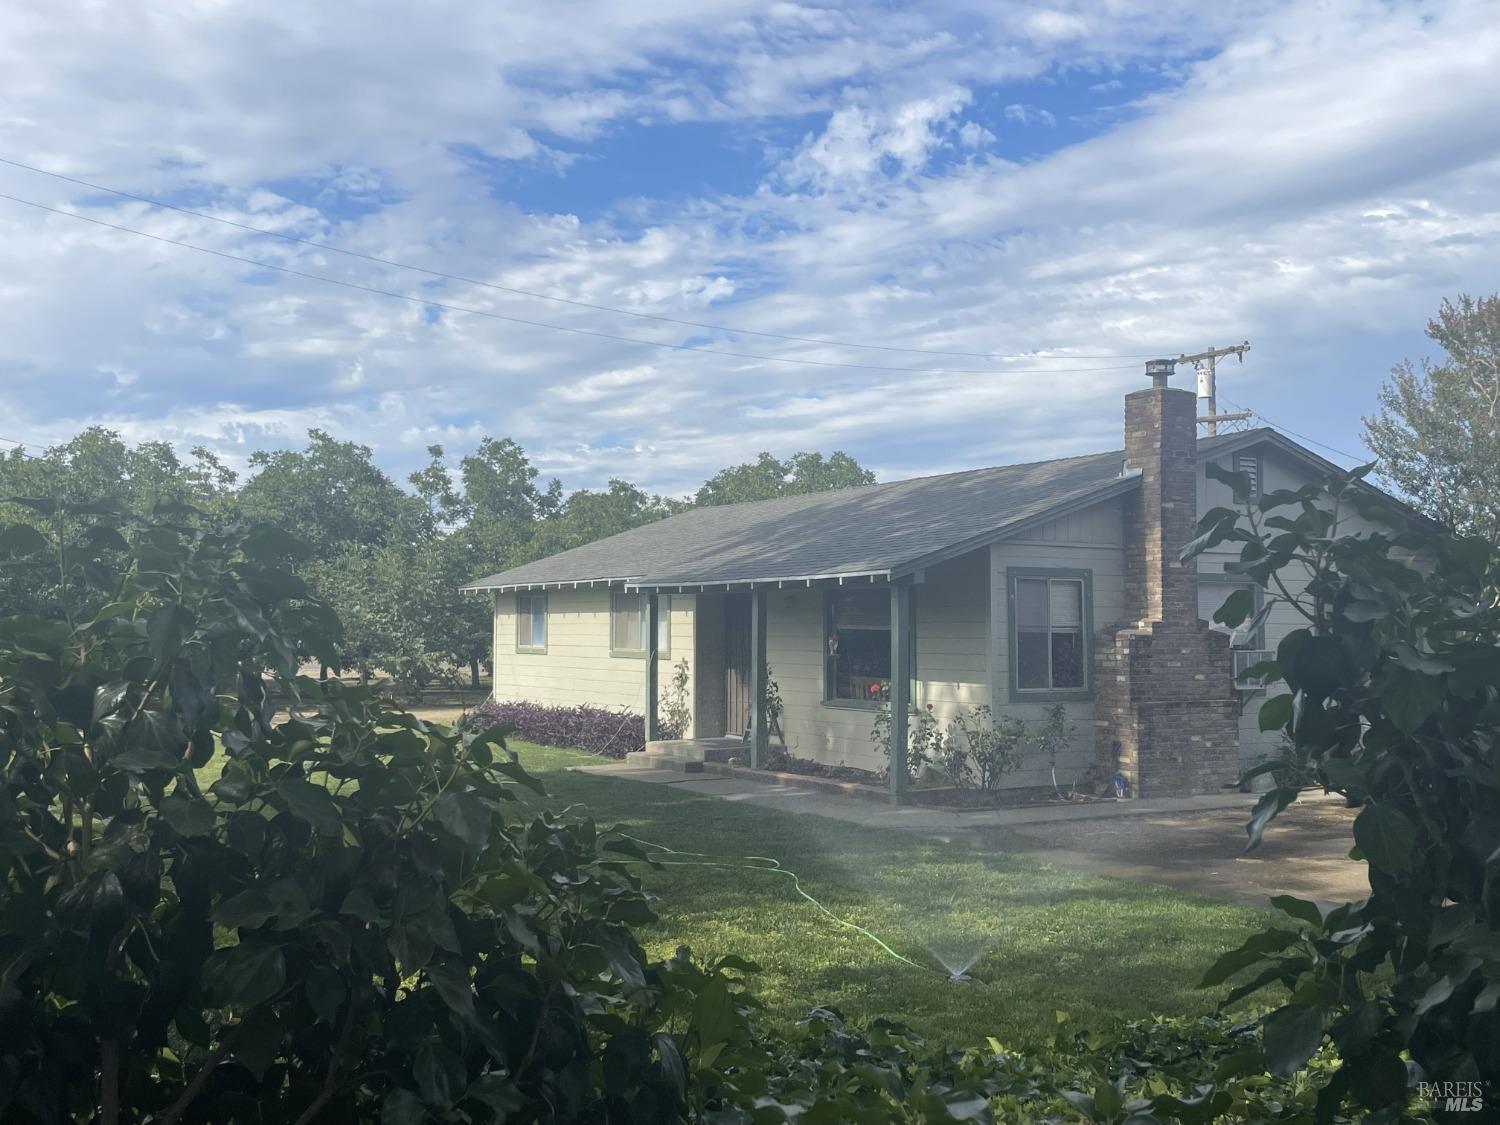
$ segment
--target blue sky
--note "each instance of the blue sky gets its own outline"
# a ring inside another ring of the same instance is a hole
[[[769,451],[845,449],[887,478],[1118,446],[1121,396],[1141,383],[1141,357],[1251,339],[1250,357],[1221,376],[1222,397],[1327,447],[1360,454],[1360,424],[1392,362],[1428,351],[1420,329],[1445,295],[1491,292],[1500,273],[1500,124],[1493,75],[1500,34],[1490,3],[1073,0],[1065,3],[751,3],[740,0],[425,6],[255,3],[106,5],[23,1],[0,10],[0,60],[8,75],[0,156],[281,233],[472,280],[454,281],[270,238],[0,164],[0,192],[260,263],[492,314],[457,313],[219,258],[0,200],[4,300],[0,302],[0,436],[45,444],[92,424],[214,449],[240,468],[254,449],[296,445],[311,425],[369,443],[383,467],[403,477],[437,441],[456,459],[487,435],[513,437],[571,489],[621,476],[661,491],[686,492],[717,468]]]

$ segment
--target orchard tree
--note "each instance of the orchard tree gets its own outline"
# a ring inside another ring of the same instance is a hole
[[[313,558],[329,560],[348,547],[382,545],[397,520],[417,502],[374,464],[370,447],[351,441],[338,441],[321,429],[312,429],[306,450],[256,451],[249,461],[258,470],[239,491],[239,509],[247,519],[272,523],[307,542]]]
[[[1365,443],[1380,457],[1383,477],[1441,523],[1465,534],[1476,534],[1500,543],[1500,294],[1478,299],[1463,294],[1455,301],[1444,300],[1436,318],[1428,322],[1426,334],[1447,353],[1441,362],[1402,360],[1379,393],[1379,415],[1365,419]]]
[[[649,493],[621,479],[611,477],[607,490],[598,491],[582,489],[572,493],[562,505],[557,515],[538,524],[535,534],[516,563],[544,557],[632,529],[685,509],[685,503]]]
[[[700,506],[720,505],[861,486],[876,483],[874,473],[861,467],[855,459],[841,451],[835,451],[826,459],[818,452],[800,452],[783,461],[766,452],[760,454],[756,461],[725,468],[707,480],[699,489],[694,502]]]
[[[233,505],[235,474],[205,448],[194,448],[191,461],[182,461],[168,442],[154,440],[130,446],[116,431],[91,426],[68,441],[33,454],[18,446],[0,457],[0,526],[43,518],[58,548],[69,557],[107,548],[116,538],[102,529],[115,529],[131,516],[143,516],[158,508],[171,510],[175,519],[190,523],[221,517]],[[48,573],[31,574],[0,567],[0,613],[30,613],[49,618],[61,617],[64,588]],[[85,509],[88,514],[79,516],[74,509]]]

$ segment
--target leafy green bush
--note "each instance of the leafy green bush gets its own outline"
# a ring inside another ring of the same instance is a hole
[[[926,768],[940,760],[944,753],[944,732],[933,714],[933,706],[929,704],[924,708],[911,711],[908,726],[906,761],[908,777],[917,779]],[[888,776],[891,747],[891,715],[889,702],[883,702],[877,710],[869,738],[881,751],[887,763],[884,773]]]
[[[958,787],[976,787],[983,792],[996,789],[1007,774],[1015,771],[1024,759],[1024,746],[1027,736],[1027,723],[1017,716],[1005,715],[996,720],[989,705],[978,705],[958,714],[950,724],[944,753],[940,759],[940,768]]]
[[[117,566],[99,557],[63,561],[67,579],[98,610],[0,621],[0,1118],[10,1122],[220,1122],[589,1120],[656,1122],[682,1115],[749,1004],[722,965],[648,964],[630,928],[652,917],[631,867],[638,847],[579,816],[538,811],[521,794],[541,788],[502,753],[503,729],[465,736],[394,710],[365,690],[293,677],[299,648],[332,657],[338,624],[277,561],[287,544],[265,527],[210,533],[165,525],[133,525],[109,545]],[[56,556],[45,533],[9,527],[1,539],[18,565]]]
[[[1315,904],[1284,897],[1276,901],[1289,921],[1251,938],[1212,968],[1209,984],[1251,973],[1230,995],[1238,998],[1280,984],[1290,996],[1263,1024],[1264,1063],[1276,1075],[1294,1075],[1328,1038],[1341,1059],[1321,1098],[1323,1114],[1351,1098],[1384,1120],[1396,1119],[1418,1081],[1477,1082],[1500,1073],[1500,659],[1500,552],[1493,543],[1415,528],[1362,490],[1359,471],[1336,477],[1326,486],[1267,493],[1252,502],[1249,478],[1210,467],[1210,474],[1231,485],[1246,507],[1207,512],[1186,557],[1223,544],[1240,544],[1240,557],[1225,570],[1252,579],[1307,622],[1282,640],[1274,661],[1250,671],[1288,689],[1267,699],[1258,715],[1262,730],[1283,730],[1292,742],[1293,763],[1360,810],[1352,828],[1358,855],[1368,862],[1371,896],[1324,915]],[[1252,848],[1275,816],[1298,798],[1299,789],[1280,784],[1263,795],[1248,826]],[[1254,599],[1242,590],[1231,597],[1214,618],[1235,627],[1250,616]],[[1292,592],[1280,578],[1290,568],[1311,576],[1304,592]],[[1285,774],[1287,763],[1277,758],[1250,772]],[[1376,530],[1356,535],[1346,521],[1352,515]]]
[[[672,678],[663,695],[660,708],[660,719],[665,737],[681,737],[691,726],[692,709],[689,691],[690,683],[690,666],[685,656],[673,666]]]

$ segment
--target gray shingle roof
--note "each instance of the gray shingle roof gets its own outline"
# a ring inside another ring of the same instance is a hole
[[[1018,532],[1033,523],[1134,488],[1138,475],[1122,475],[1123,452],[1118,450],[1070,458],[952,473],[828,492],[693,510],[478,580],[464,589],[506,589],[607,581],[651,587],[699,586],[858,576],[896,576]],[[1328,473],[1338,467],[1274,430],[1265,427],[1199,439],[1200,461],[1268,442]]]
[[[976,546],[1038,517],[1132,487],[1136,478],[1122,475],[1123,453],[1113,451],[1050,461],[980,469],[841,490],[696,509],[481,579],[467,589],[487,589],[622,580],[632,585],[691,586],[844,576],[901,574],[972,542]]]

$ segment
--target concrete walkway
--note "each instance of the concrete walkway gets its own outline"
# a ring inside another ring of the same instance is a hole
[[[944,838],[971,831],[1043,823],[1228,809],[1250,810],[1256,797],[1231,791],[1222,795],[1118,801],[1108,800],[994,809],[943,809],[904,805],[898,808],[878,801],[839,797],[794,784],[753,781],[737,777],[687,773],[621,762],[572,768],[579,772],[612,776],[645,783],[670,786],[673,790],[800,813],[807,813],[871,827],[903,829]]]
[[[678,772],[623,763],[573,767],[582,772],[669,787],[675,791],[873,827],[913,832],[959,846],[1024,856],[1065,869],[1168,885],[1183,891],[1264,907],[1270,895],[1291,894],[1329,905],[1365,897],[1369,893],[1364,864],[1350,860],[1352,813],[1336,798],[1308,793],[1272,824],[1258,850],[1245,854],[1245,823],[1257,797],[1236,792],[1200,797],[1103,801],[985,810],[952,810],[889,805],[867,800],[841,797],[790,784]]]

